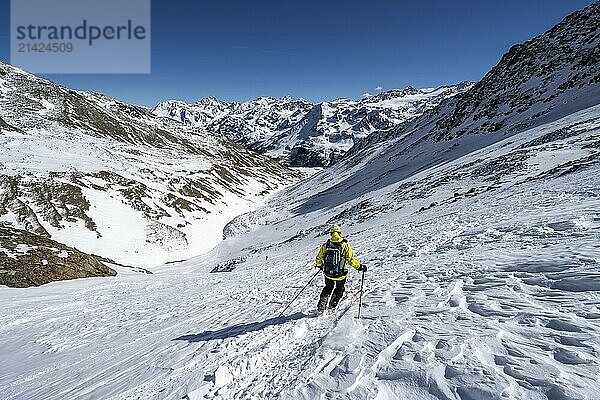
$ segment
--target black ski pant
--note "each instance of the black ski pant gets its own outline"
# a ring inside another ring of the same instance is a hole
[[[329,279],[325,277],[325,286],[322,291],[320,297],[318,305],[318,310],[323,311],[326,307],[329,300],[328,308],[335,308],[340,300],[344,292],[345,288],[346,278],[342,280],[335,280]]]

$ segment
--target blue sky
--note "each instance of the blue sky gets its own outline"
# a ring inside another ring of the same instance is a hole
[[[387,89],[406,86],[431,87],[468,80],[479,80],[513,44],[522,42],[546,31],[570,13],[591,4],[593,0],[452,0],[421,0],[407,1],[381,0],[359,1],[320,0],[286,1],[258,0],[214,1],[152,0],[152,73],[147,75],[44,75],[49,79],[72,88],[98,91],[125,101],[151,106],[165,99],[175,98],[191,101],[208,96],[241,101],[261,96],[279,97],[289,95],[316,102],[342,97],[359,99],[364,92],[376,93],[376,87]],[[9,1],[2,0],[0,27],[0,61],[9,62]]]

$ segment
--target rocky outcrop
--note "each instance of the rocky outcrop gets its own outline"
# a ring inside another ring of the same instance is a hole
[[[38,286],[54,281],[93,277],[102,277],[115,276],[116,272],[105,264],[113,261],[108,259],[84,253],[74,248],[67,246],[45,237],[4,225],[0,225],[0,285],[23,288],[33,286]]]
[[[448,140],[470,134],[489,134],[501,131],[505,135],[521,131],[560,118],[573,112],[596,104],[600,94],[600,3],[596,3],[583,10],[575,12],[544,34],[511,48],[493,68],[469,91],[447,102],[452,106],[449,112],[441,113],[431,132],[437,141]]]

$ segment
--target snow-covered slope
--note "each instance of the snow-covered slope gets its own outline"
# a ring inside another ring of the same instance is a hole
[[[596,107],[518,135],[449,164],[415,176],[413,187],[395,185],[373,194],[353,207],[318,211],[294,218],[283,214],[280,221],[225,240],[211,254],[155,270],[153,275],[131,274],[119,268],[117,278],[88,279],[52,284],[33,290],[0,289],[0,341],[0,398],[101,399],[300,399],[331,398],[354,399],[551,399],[594,400],[599,398],[600,310],[600,203],[598,154],[600,150],[600,108]],[[368,263],[361,320],[356,318],[358,303],[349,301],[358,291],[361,276],[352,270],[346,287],[350,296],[341,302],[337,320],[333,317],[311,318],[322,283],[319,276],[281,318],[277,315],[313,274],[312,261],[317,248],[327,237],[323,226],[330,220],[340,222],[360,261]],[[209,273],[215,266],[232,259],[232,272]]]
[[[375,131],[388,130],[394,126],[411,119],[434,107],[445,99],[466,91],[474,85],[470,81],[458,85],[429,89],[416,89],[409,87],[403,90],[395,89],[357,101],[342,99],[313,105],[301,99],[297,100],[287,96],[279,99],[264,97],[242,103],[223,102],[211,97],[192,104],[174,100],[161,103],[152,110],[155,114],[172,118],[189,125],[220,133],[251,149],[279,159],[285,164],[293,166],[326,166],[336,161],[358,141]]]
[[[84,251],[108,257],[122,263],[149,266],[188,257],[209,249],[220,240],[222,227],[229,219],[263,201],[266,194],[298,179],[300,175],[270,159],[251,152],[223,137],[189,128],[171,120],[157,117],[146,108],[124,104],[98,94],[69,90],[5,64],[0,64],[0,117],[2,121],[0,140],[0,219],[36,234],[47,236]]]
[[[304,183],[277,193],[265,206],[228,224],[227,239],[205,256],[158,268],[150,277],[122,272],[115,278],[63,282],[32,290],[0,289],[0,347],[0,398],[206,399],[417,399],[470,400],[489,399],[594,400],[600,398],[600,111],[596,63],[581,62],[597,56],[600,10],[598,3],[568,18],[547,34],[518,47],[520,54],[509,66],[503,61],[489,74],[473,93],[449,100],[400,129],[378,135],[350,152],[343,160]],[[361,319],[356,318],[360,275],[351,270],[345,298],[335,316],[312,317],[322,282],[312,282],[282,318],[277,315],[313,275],[313,256],[327,237],[326,226],[340,222],[359,260],[367,264]],[[523,111],[506,106],[530,93],[527,87],[511,81],[515,76],[524,81],[537,78],[544,82],[532,89],[540,97]],[[490,131],[490,120],[503,125]],[[542,49],[549,39],[554,45]]]
[[[472,88],[463,94],[442,101],[439,106],[426,112],[421,116],[391,130],[374,133],[351,149],[347,157],[323,173],[304,183],[299,192],[307,195],[309,188],[318,188],[320,193],[302,205],[302,211],[307,212],[315,208],[333,206],[407,178],[422,170],[450,161],[530,128],[553,121],[577,111],[600,103],[600,55],[598,51],[600,40],[598,3],[582,12],[573,14],[546,33],[527,42],[514,46],[486,76]]]

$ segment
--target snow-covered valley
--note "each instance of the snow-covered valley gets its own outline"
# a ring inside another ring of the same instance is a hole
[[[248,150],[217,134],[186,127],[167,118],[157,117],[144,107],[126,104],[99,94],[68,89],[0,62],[0,81],[4,89],[0,96],[0,116],[7,126],[0,126],[0,221],[58,241],[86,252],[110,258],[121,264],[143,267],[153,267],[169,261],[185,259],[209,250],[221,240],[223,227],[230,219],[263,203],[272,192],[296,182],[304,176],[302,172],[286,168],[273,160]]]
[[[248,162],[249,151],[220,136],[152,115],[149,110],[110,102],[108,116],[117,115],[125,134],[104,144],[102,123],[94,135],[78,137],[72,130],[55,132],[62,144],[73,141],[74,159],[56,164],[54,135],[35,135],[8,110],[1,114],[5,184],[0,194],[0,211],[7,222],[35,231],[35,221],[54,237],[91,217],[98,232],[108,220],[120,230],[118,208],[89,194],[111,184],[115,194],[131,194],[121,180],[98,172],[107,170],[144,184],[141,194],[134,191],[130,205],[141,199],[162,221],[178,228],[171,206],[183,204],[160,195],[167,192],[217,212],[230,196],[255,209],[247,214],[222,216],[223,240],[205,254],[151,268],[152,275],[110,263],[117,276],[56,282],[24,289],[0,287],[0,399],[291,399],[594,400],[600,397],[600,3],[596,3],[530,41],[514,46],[484,78],[466,92],[448,98],[418,117],[368,135],[331,166],[292,185],[301,175],[258,153]],[[314,312],[324,278],[314,270],[315,255],[334,224],[340,224],[359,261],[367,266],[360,319],[358,314],[361,274],[351,269],[345,295],[335,313],[319,316]],[[189,191],[170,181],[172,176],[192,184],[213,175],[209,185],[220,193],[213,205],[200,195],[212,190]],[[22,244],[0,251],[12,259],[31,248]],[[76,208],[70,206],[81,191],[93,206]],[[247,177],[254,182],[241,193],[227,181],[244,182]],[[106,98],[78,93],[89,100],[94,109]],[[309,281],[307,288],[281,317],[280,312]],[[155,133],[166,142],[158,146],[145,140]],[[65,189],[47,189],[62,182],[73,196],[59,196]],[[93,204],[104,205],[105,215],[94,214]],[[55,231],[46,222],[54,218],[62,229]],[[57,255],[68,255],[72,248],[56,248]],[[88,160],[71,173],[67,165]],[[91,148],[94,163],[80,155]],[[38,189],[40,176],[53,183]],[[209,166],[227,165],[214,175]],[[50,198],[47,210],[35,206]],[[46,113],[54,109],[41,101]],[[46,174],[50,162],[55,174]]]

